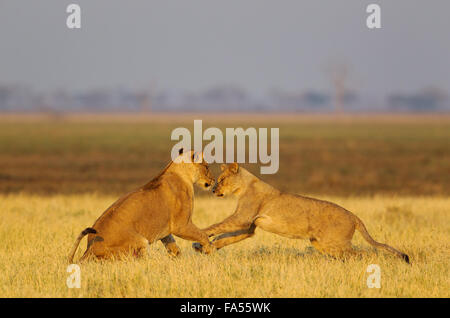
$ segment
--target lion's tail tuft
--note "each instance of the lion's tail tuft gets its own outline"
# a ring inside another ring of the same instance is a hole
[[[97,231],[95,229],[91,228],[87,227],[89,228],[87,228],[84,230],[83,230],[81,234],[84,236],[88,234],[97,234]]]

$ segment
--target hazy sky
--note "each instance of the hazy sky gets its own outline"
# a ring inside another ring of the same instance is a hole
[[[272,88],[300,91],[304,89],[330,89],[330,82],[325,70],[330,61],[345,61],[351,68],[349,85],[365,93],[384,94],[395,91],[409,92],[429,86],[437,86],[450,91],[450,0],[421,1],[407,0],[384,1],[344,0],[308,0],[144,0],[140,1],[88,0],[0,0],[0,83],[25,83],[39,90],[61,88],[78,90],[87,88],[110,87],[144,88],[155,82],[157,88],[198,91],[220,83],[236,83],[257,94]],[[82,30],[69,30],[66,26],[66,6],[71,3],[80,4],[82,11]],[[365,10],[368,3],[379,3],[382,10],[382,29],[370,30],[365,25],[367,14]]]

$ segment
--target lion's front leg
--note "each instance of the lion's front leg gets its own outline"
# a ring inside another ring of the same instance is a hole
[[[225,246],[236,243],[243,240],[253,236],[255,232],[256,226],[253,222],[250,227],[248,229],[244,230],[240,230],[235,232],[223,234],[215,238],[214,239],[212,243],[215,247],[217,249],[219,249]]]
[[[238,217],[236,217],[232,216],[219,223],[210,226],[202,230],[210,237],[215,236],[225,233],[236,232],[236,231],[248,229],[250,226],[251,222],[247,220],[244,220]]]
[[[255,232],[256,226],[253,222],[248,229],[236,231],[222,234],[218,236],[212,241],[212,245],[217,249],[219,249],[228,245],[233,244],[253,236]],[[197,252],[203,252],[201,243],[193,243],[192,246]]]
[[[203,249],[204,253],[208,254],[214,251],[215,250],[214,246],[210,243],[207,235],[203,231],[199,229],[192,223],[189,223],[185,225],[180,227],[173,231],[173,234],[187,240],[196,241],[200,242],[203,246]]]

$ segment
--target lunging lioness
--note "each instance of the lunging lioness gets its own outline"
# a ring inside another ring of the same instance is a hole
[[[322,253],[337,257],[342,257],[348,254],[354,253],[351,242],[355,229],[361,233],[365,240],[375,247],[384,249],[400,257],[409,264],[409,256],[388,245],[376,242],[368,233],[363,223],[356,215],[337,205],[330,202],[282,192],[265,183],[237,164],[233,163],[228,165],[221,165],[222,172],[213,188],[213,192],[219,197],[233,193],[238,199],[237,207],[234,213],[223,221],[202,230],[210,236],[219,236],[214,239],[213,244],[216,250],[254,235],[255,228],[259,227],[266,231],[274,233],[291,238],[309,239],[313,246]],[[199,251],[203,250],[202,244],[194,243],[193,247]]]
[[[208,165],[203,159],[202,153],[195,153],[191,151],[184,153],[182,148],[175,161],[169,163],[165,169],[156,177],[144,186],[120,198],[99,217],[91,228],[85,229],[78,237],[70,253],[69,260],[71,262],[81,239],[88,234],[88,241],[87,248],[81,260],[89,258],[104,258],[119,257],[125,254],[140,256],[146,253],[148,244],[160,239],[170,254],[177,256],[179,251],[172,234],[187,240],[200,242],[204,247],[206,253],[210,252],[213,248],[209,241],[208,236],[193,224],[191,218],[193,210],[194,190],[192,184],[196,184],[203,188],[207,189],[216,181],[209,170]]]

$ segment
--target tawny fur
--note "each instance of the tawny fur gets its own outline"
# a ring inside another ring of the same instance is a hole
[[[198,229],[192,222],[194,195],[193,185],[196,184],[204,188],[208,188],[214,184],[215,180],[201,154],[198,161],[198,155],[191,151],[184,153],[180,150],[180,155],[175,161],[170,163],[160,174],[147,184],[134,191],[123,196],[105,211],[96,221],[92,227],[83,231],[77,239],[70,253],[69,259],[71,263],[79,243],[84,235],[88,235],[87,248],[80,261],[91,258],[119,258],[124,255],[142,256],[146,253],[148,245],[160,239],[170,254],[176,256],[180,251],[172,235],[188,240],[201,242],[205,247],[206,254],[213,249],[206,234]]]
[[[361,220],[354,214],[339,206],[330,202],[282,192],[262,181],[243,168],[234,163],[229,165],[222,165],[222,172],[212,191],[218,196],[233,194],[238,200],[237,207],[234,213],[223,221],[202,230],[210,236],[218,236],[212,243],[217,249],[253,236],[256,227],[289,238],[308,239],[316,249],[322,253],[336,257],[342,257],[354,253],[351,242],[355,229],[359,231],[367,242],[376,247],[386,250],[400,257],[409,263],[409,256],[385,244],[376,242],[369,234]],[[192,246],[199,251],[203,250],[201,244],[196,243]]]

